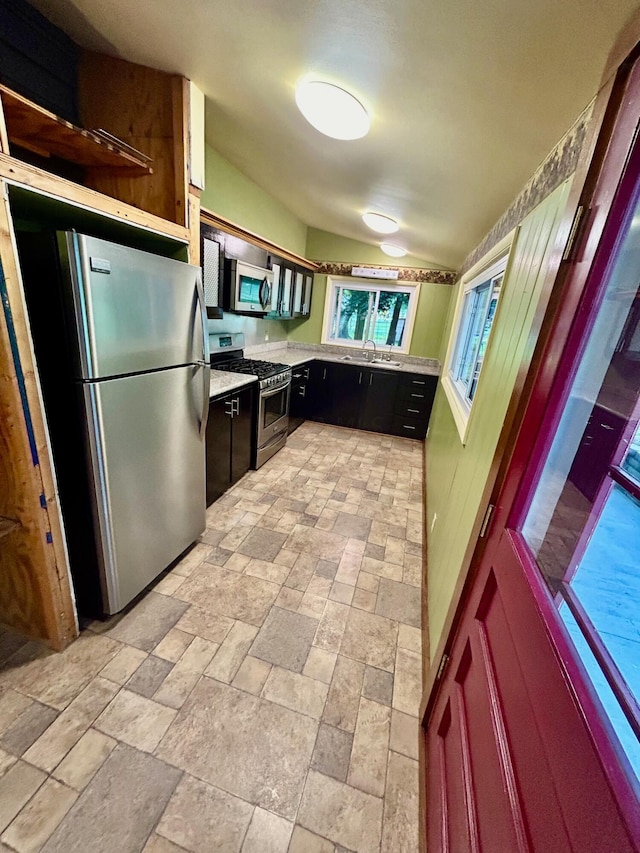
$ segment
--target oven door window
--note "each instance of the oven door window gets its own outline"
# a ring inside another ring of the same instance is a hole
[[[271,396],[263,396],[261,409],[262,411],[262,427],[266,428],[287,414],[287,393],[288,389],[284,388],[274,393],[266,392]]]
[[[260,295],[260,289],[264,280],[246,275],[240,274],[238,280],[238,301],[242,303],[261,306]]]

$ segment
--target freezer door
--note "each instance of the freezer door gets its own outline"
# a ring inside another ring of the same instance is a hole
[[[76,330],[76,377],[83,379],[100,379],[208,360],[208,333],[200,268],[180,262],[72,232],[60,232],[58,242],[67,307]]]
[[[205,484],[204,421],[208,407],[207,367],[193,365],[83,385],[88,430],[89,466],[105,613],[117,613],[201,534],[205,527]]]

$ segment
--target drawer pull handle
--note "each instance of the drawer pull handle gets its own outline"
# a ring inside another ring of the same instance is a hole
[[[403,428],[413,430],[417,429],[416,428],[415,426],[407,425],[403,425]]]
[[[416,394],[414,393],[410,395],[412,396],[410,397],[415,398],[423,399],[424,397],[424,395],[420,394]]]
[[[411,413],[419,414],[419,410],[411,409],[407,409],[408,412]]]
[[[417,385],[425,385],[426,383],[425,381],[417,380],[412,380],[412,384]]]

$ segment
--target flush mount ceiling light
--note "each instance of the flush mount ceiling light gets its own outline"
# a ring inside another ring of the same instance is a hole
[[[392,244],[386,243],[382,243],[380,246],[381,250],[386,254],[390,256],[399,258],[405,256],[408,252],[406,250],[398,246]]]
[[[397,222],[389,217],[381,214],[370,212],[366,212],[362,217],[363,220],[368,227],[378,233],[387,234],[395,233],[399,230],[399,226]]]
[[[301,81],[296,88],[296,102],[299,109],[310,124],[324,134],[336,139],[349,140],[361,138],[368,133],[370,126],[369,116],[360,102],[344,89],[329,83],[318,81]]]

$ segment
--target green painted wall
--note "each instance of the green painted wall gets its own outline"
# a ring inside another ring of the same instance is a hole
[[[412,355],[439,359],[443,333],[453,288],[449,285],[422,283],[410,351]],[[389,265],[392,261],[379,248],[313,228],[309,228],[305,257],[314,260],[381,265]],[[290,322],[289,340],[305,343],[321,343],[321,337],[327,281],[327,276],[315,275],[311,314],[308,320]],[[401,259],[403,266],[437,268],[423,259],[407,256]]]
[[[406,267],[417,267],[437,269],[449,269],[424,259],[409,255],[399,259],[394,259],[383,253],[379,247],[341,236],[315,228],[309,227],[307,232],[306,257],[313,260],[368,264],[389,266],[397,262]],[[394,235],[390,235],[389,242],[394,243]],[[400,238],[397,243],[402,244]]]
[[[291,251],[311,259],[349,263],[388,265],[394,262],[377,247],[307,226],[280,203],[243,174],[207,144],[205,151],[206,186],[201,199],[202,206]],[[308,320],[288,321],[284,322],[235,318],[228,315],[219,325],[246,332],[247,344],[262,342],[268,333],[270,341],[287,339],[307,343],[320,343],[326,290],[326,276],[315,276],[311,315]],[[453,289],[449,286],[422,283],[410,355],[438,358],[440,354],[442,335]],[[402,266],[415,267],[444,268],[423,259],[408,255],[402,259]]]
[[[266,239],[300,255],[305,255],[307,236],[307,226],[279,202],[238,170],[210,146],[206,144],[205,153],[205,189],[202,194],[201,201],[202,206],[261,236]]]
[[[427,586],[430,647],[433,653],[438,646],[458,578],[465,567],[465,552],[477,533],[480,517],[485,509],[482,496],[490,478],[492,462],[517,374],[532,352],[527,346],[528,338],[560,219],[566,203],[570,182],[566,181],[522,221],[512,253],[475,399],[465,445],[461,443],[442,384],[438,385],[425,452],[426,460],[428,551]],[[451,310],[443,342],[442,357],[443,362],[453,314]]]

